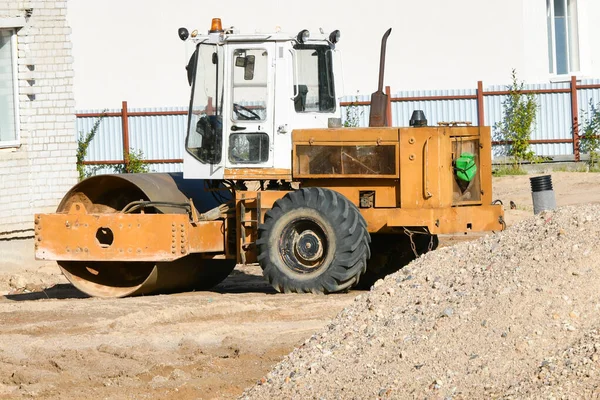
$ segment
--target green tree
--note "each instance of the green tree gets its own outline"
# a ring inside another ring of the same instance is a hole
[[[97,133],[102,121],[106,116],[106,110],[103,110],[100,116],[96,120],[91,130],[87,133],[80,132],[78,139],[78,146],[76,154],[76,162],[79,180],[82,180],[93,175],[100,169],[104,167],[100,165],[92,166],[83,165],[91,142]]]
[[[590,111],[583,111],[584,119],[583,123],[581,124],[580,139],[580,150],[585,153],[589,153],[589,162],[590,170],[598,170],[598,165],[600,153],[600,102],[595,106],[591,98],[589,102],[590,107]]]
[[[523,161],[535,162],[537,159],[530,146],[531,135],[535,125],[538,109],[538,105],[534,93],[523,93],[524,82],[518,82],[516,71],[514,68],[511,75],[512,83],[508,88],[509,94],[502,104],[503,108],[503,119],[494,125],[495,139],[506,144],[506,155],[511,158],[516,167],[519,167]]]

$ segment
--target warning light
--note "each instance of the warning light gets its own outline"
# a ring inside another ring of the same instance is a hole
[[[210,33],[223,32],[221,20],[220,18],[214,18],[212,19],[211,28],[209,32]]]

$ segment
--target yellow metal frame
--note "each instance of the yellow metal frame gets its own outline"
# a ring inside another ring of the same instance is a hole
[[[433,234],[496,230],[504,229],[503,210],[500,205],[492,205],[491,158],[491,139],[489,127],[449,127],[415,128],[359,128],[298,130],[293,132],[292,170],[266,169],[229,169],[225,171],[225,179],[248,180],[277,180],[294,181],[304,187],[316,186],[338,191],[357,206],[367,222],[368,232],[392,232],[403,227],[425,228]],[[273,207],[274,203],[289,191],[236,191],[236,241],[226,239],[232,232],[233,216],[222,220],[193,222],[188,214],[130,214],[116,213],[96,214],[88,213],[83,203],[73,203],[67,213],[35,215],[36,259],[82,261],[173,261],[192,253],[201,253],[209,257],[237,257],[238,262],[256,262],[256,243],[259,224],[263,222],[265,212]],[[297,145],[341,146],[339,145],[395,145],[396,175],[362,175],[296,174],[295,156]],[[479,139],[479,166],[480,200],[453,202],[453,163],[452,143],[456,141]],[[360,198],[365,192],[375,194],[371,208],[360,208]],[[101,229],[112,232],[113,238],[109,245],[96,237]]]
[[[195,224],[190,223],[188,214],[124,214],[120,213],[100,214],[88,214],[83,204],[74,202],[67,214],[36,214],[35,219],[35,258],[43,260],[92,261],[172,261],[192,253],[225,253],[225,232],[224,221],[201,221]],[[100,229],[110,234],[112,239],[100,241],[97,236]]]
[[[279,180],[292,181],[292,172],[290,169],[276,168],[278,169],[272,168],[225,168],[223,178],[227,180]]]
[[[372,233],[378,232],[383,233],[393,231],[394,228],[405,227],[426,227],[430,233],[435,234],[463,233],[485,231],[500,231],[505,228],[502,205],[488,205],[486,206],[471,206],[419,209],[373,209],[359,209],[367,222],[368,231]]]
[[[370,179],[398,179],[399,169],[398,157],[399,153],[398,142],[398,128],[342,128],[340,129],[313,129],[297,130],[293,131],[293,148],[292,152],[293,168],[293,179],[300,179],[333,178],[336,179],[353,178]],[[372,146],[393,145],[395,148],[395,174],[309,174],[301,173],[297,159],[298,155],[297,146],[312,146],[314,145],[323,146]]]
[[[321,146],[346,144],[357,145],[389,144],[396,142],[398,176],[364,175],[357,176],[337,175],[296,175],[297,167],[293,165],[294,179],[299,180],[302,186],[326,187],[341,193],[357,206],[360,206],[360,192],[371,191],[375,193],[374,208],[359,208],[367,222],[369,232],[387,232],[399,227],[426,227],[432,234],[477,231],[500,230],[504,228],[502,205],[492,205],[491,158],[491,133],[489,127],[467,126],[439,126],[441,127],[393,128],[318,129],[293,131],[293,149],[300,145],[317,145]],[[478,176],[480,188],[480,199],[453,201],[453,182],[454,178],[453,159],[458,156],[452,153],[453,143],[462,140],[479,140],[478,152],[479,166]],[[296,162],[295,152],[292,162]]]

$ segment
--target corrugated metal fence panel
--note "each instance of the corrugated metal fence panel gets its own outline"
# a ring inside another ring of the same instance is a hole
[[[151,172],[163,173],[172,172],[182,172],[183,170],[183,164],[181,163],[154,163],[148,165],[150,173]]]
[[[115,117],[104,117],[99,127],[93,140],[91,141],[87,152],[86,161],[123,160],[123,154],[122,123],[120,116]],[[97,117],[80,117],[76,119],[76,130],[78,138],[82,138],[90,132],[98,119]],[[100,113],[106,110],[81,110],[76,113]],[[105,111],[109,113],[119,113],[122,111],[111,109]]]
[[[163,159],[181,159],[183,156],[187,115],[160,115],[158,116],[129,116],[129,138],[130,148],[137,151],[142,150],[144,159],[154,160]],[[151,164],[151,169],[156,172],[177,172],[182,170],[181,164]],[[129,109],[128,113],[141,112],[178,112],[188,110],[184,107],[170,107],[172,108],[134,109]]]
[[[533,140],[553,139],[564,139],[573,140],[573,135],[571,109],[571,100],[570,93],[550,93],[536,95],[539,106],[536,125],[532,137]],[[539,144],[532,145],[532,149],[536,155],[543,156],[569,156],[574,155],[573,142],[569,143]],[[546,89],[550,88],[561,89],[570,89],[570,83],[558,83],[550,85],[536,85],[535,88]]]
[[[477,124],[478,120],[476,99],[441,99],[443,100],[401,101],[392,101],[392,126],[408,126],[413,111],[419,109],[424,111],[429,125],[435,125],[439,122],[458,121],[467,121]],[[571,120],[571,106],[569,93],[544,93],[535,95],[539,106],[536,125],[532,134],[532,139],[572,139]],[[506,96],[485,95],[484,102],[485,125],[492,127],[493,135],[495,132],[494,126],[503,118],[503,106]],[[476,96],[476,89],[461,90],[400,91],[393,94],[391,98],[406,98],[443,96]],[[536,155],[546,156],[563,155],[573,155],[573,146],[569,143],[557,143],[553,144],[537,144],[531,146]],[[566,89],[570,87],[569,83],[556,83],[552,84],[525,85],[525,89],[547,90],[552,89]],[[364,110],[360,126],[368,126],[368,106],[361,106]],[[484,89],[484,92],[495,91],[507,91],[507,86],[492,86]],[[503,154],[501,146],[495,146],[495,155]],[[360,96],[359,100],[368,102],[369,96]],[[341,101],[353,101],[354,98],[346,97]],[[342,107],[342,118],[344,119],[346,107]],[[589,92],[593,90],[583,90],[580,92]],[[593,93],[600,93],[597,89]],[[594,82],[582,82],[588,84]]]
[[[578,105],[580,110],[579,114],[580,132],[581,134],[584,124],[585,126],[585,121],[589,119],[591,110],[590,101],[596,109],[600,109],[600,89],[578,89]],[[600,78],[595,80],[585,80],[579,83],[585,85],[600,85]]]
[[[477,125],[477,108],[476,99],[457,99],[455,100],[445,99],[443,100],[403,101],[396,101],[392,102],[392,120],[393,126],[408,127],[410,119],[414,110],[423,110],[428,122],[428,125],[437,126],[438,122],[461,121],[467,121]],[[439,90],[417,91],[403,91],[392,94],[392,98],[422,97],[443,96],[476,96],[476,90],[472,89],[464,90]]]
[[[350,106],[341,106],[341,112],[342,124],[348,123],[355,124],[360,127],[366,127],[369,125],[370,105],[352,105]],[[370,95],[357,95],[353,96],[346,96],[342,97],[341,102],[370,102]]]
[[[533,140],[564,139],[572,139],[571,118],[571,105],[569,93],[544,93],[535,95],[538,106],[537,120],[531,138]],[[496,95],[484,95],[485,124],[492,127],[493,136],[497,139],[497,130],[495,126],[503,119],[503,103],[508,96]],[[550,144],[532,144],[532,149],[537,156],[564,156],[573,155],[573,146],[569,143],[554,143]],[[570,83],[547,84],[525,85],[524,89],[533,90],[566,89],[570,87]],[[495,91],[506,91],[508,86],[491,86],[484,89],[484,92]],[[501,155],[503,150],[501,146],[495,146],[494,155]]]
[[[143,152],[145,159],[179,159],[183,157],[186,122],[186,115],[168,115],[164,116],[129,116],[130,147]],[[430,125],[435,125],[439,122],[458,121],[470,121],[474,124],[478,123],[476,99],[442,99],[444,100],[402,101],[392,101],[392,122],[394,126],[408,126],[413,111],[417,109],[423,110]],[[544,93],[535,95],[539,106],[535,129],[531,139],[572,139],[570,93]],[[122,160],[122,123],[120,117],[105,117],[95,138],[89,146],[87,161]],[[485,125],[493,127],[503,118],[503,108],[502,104],[506,97],[501,95],[484,95]],[[446,96],[476,96],[476,89],[456,90],[403,91],[394,93],[391,98]],[[368,126],[370,107],[366,105],[341,106],[340,115],[343,122],[352,121],[363,127]],[[537,144],[532,146],[535,153],[541,156],[573,156],[573,147],[572,143],[556,143],[552,144]],[[600,105],[600,89],[578,89],[578,100],[580,123],[590,109],[589,101]],[[90,131],[96,119],[78,117],[76,123],[78,136]],[[570,82],[548,84],[526,85],[524,89],[570,89]],[[151,169],[156,172],[182,171],[182,164],[151,164]],[[186,111],[185,106],[174,108],[129,109],[128,112],[175,111]],[[370,102],[370,95],[343,96],[341,102]],[[493,86],[484,88],[484,92],[508,90],[506,86]],[[585,85],[600,84],[600,80],[586,80],[579,83]],[[102,111],[96,110],[82,110],[77,113],[97,113]],[[495,146],[494,155],[500,154],[501,146]],[[107,111],[120,113],[121,109]]]
[[[160,115],[158,116],[129,116],[128,120],[130,149],[137,151],[141,150],[145,159],[153,160],[170,159],[181,159],[183,155],[187,115]],[[103,118],[95,137],[90,144],[87,154],[86,161],[123,160],[123,146],[122,121],[120,116]],[[75,122],[79,138],[90,132],[98,117],[78,117]],[[150,169],[154,172],[182,172],[182,163],[167,163],[165,164],[150,164]],[[172,108],[134,109],[128,109],[128,113],[145,112],[163,112],[186,111],[187,107],[170,107]],[[94,113],[100,113],[105,110],[79,110],[77,114]],[[111,169],[99,169],[96,174],[112,173]],[[106,113],[121,113],[120,109],[109,109]]]

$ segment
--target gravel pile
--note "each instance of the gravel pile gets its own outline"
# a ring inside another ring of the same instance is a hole
[[[514,398],[563,399],[571,399],[576,398],[587,399],[600,398],[600,330],[593,329],[572,345],[543,360],[535,372],[528,377],[521,385],[511,389],[504,397],[508,399]]]
[[[352,305],[342,310],[328,326],[307,340],[290,354],[256,385],[241,395],[245,399],[300,398],[304,399],[426,398],[587,398],[599,395],[600,313],[600,205],[584,205],[545,212],[517,224],[503,232],[426,254],[396,273],[377,282],[370,292],[357,297]]]

